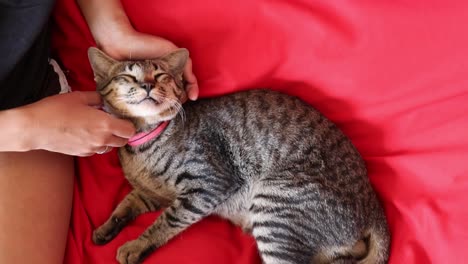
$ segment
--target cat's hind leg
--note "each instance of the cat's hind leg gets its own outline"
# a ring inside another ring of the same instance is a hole
[[[307,239],[307,235],[304,231],[297,228],[295,221],[286,219],[290,217],[300,217],[291,213],[285,213],[285,218],[281,216],[267,217],[263,217],[262,214],[268,214],[268,210],[253,216],[254,220],[253,223],[252,234],[256,241],[259,252],[264,264],[308,264],[313,253],[313,249],[303,241]]]
[[[297,187],[295,183],[285,177],[272,177],[267,180],[258,184],[255,188],[249,213],[252,223],[252,234],[256,241],[259,252],[264,264],[309,264],[311,258],[318,249],[314,246],[315,242],[324,239],[316,228],[314,219],[305,204],[314,204],[314,197],[311,197],[310,192],[314,192],[315,186]]]
[[[129,222],[133,220],[139,215],[148,212],[155,211],[160,209],[160,204],[154,200],[150,198],[135,190],[133,190],[122,200],[105,223],[96,229],[93,233],[92,239],[95,244],[101,245],[107,243],[113,239]]]

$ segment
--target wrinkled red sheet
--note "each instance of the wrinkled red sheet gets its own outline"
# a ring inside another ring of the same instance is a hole
[[[135,28],[141,31],[165,37],[190,50],[201,89],[201,96],[212,96],[257,87],[267,87],[299,96],[314,106],[335,122],[352,140],[367,162],[370,178],[384,206],[392,234],[391,263],[459,263],[468,258],[468,52],[468,1],[409,1],[247,0],[228,1],[223,0],[186,1],[182,0],[125,0],[124,6]],[[65,263],[115,263],[116,248],[126,241],[137,237],[157,217],[156,213],[141,216],[107,246],[93,246],[90,237],[93,229],[105,221],[117,204],[129,190],[115,152],[78,159],[73,211]],[[195,225],[150,256],[146,263],[260,264],[254,240],[229,223],[216,217],[211,217]],[[94,85],[86,54],[87,48],[95,44],[75,2],[71,0],[59,1],[55,14],[54,49],[67,69],[70,84],[74,90],[94,90]]]

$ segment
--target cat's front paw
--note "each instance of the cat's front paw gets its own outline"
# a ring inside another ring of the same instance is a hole
[[[113,239],[118,234],[120,230],[117,226],[106,223],[98,228],[93,232],[92,239],[94,243],[98,245],[102,245],[107,243]]]
[[[105,223],[96,229],[93,233],[92,239],[95,244],[100,245],[106,244],[118,235],[128,221],[127,219],[123,218],[118,218],[117,216],[113,216]]]
[[[130,241],[126,243],[118,249],[117,256],[117,261],[121,264],[137,264],[142,262],[144,258],[146,258],[154,249],[150,242],[145,240],[139,239],[135,239],[137,240]]]
[[[103,245],[109,242],[112,238],[112,237],[107,234],[104,234],[101,230],[97,229],[93,232],[92,239],[92,241],[97,245]]]

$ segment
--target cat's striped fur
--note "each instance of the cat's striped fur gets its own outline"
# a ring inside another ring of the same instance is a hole
[[[182,119],[180,104],[187,99],[180,78],[188,53],[182,49],[158,60],[135,62],[116,62],[92,47],[89,52],[99,91],[103,96],[108,111],[118,116],[132,120],[139,130],[150,130],[163,120],[172,119],[165,131],[154,140],[136,147],[127,146],[120,149],[119,154],[124,173],[134,189],[117,207],[108,221],[94,232],[93,239],[98,244],[109,242],[130,221],[140,214],[165,208],[163,213],[138,239],[128,242],[118,250],[117,258],[120,263],[140,263],[146,256],[191,225],[211,214],[217,214],[239,225],[255,237],[263,263],[385,263],[388,258],[389,236],[383,211],[368,180],[364,163],[356,149],[337,127],[313,108],[296,98],[268,90],[252,90],[184,104],[185,115]],[[149,81],[153,84],[151,90],[143,84]],[[155,99],[144,101],[145,96]]]

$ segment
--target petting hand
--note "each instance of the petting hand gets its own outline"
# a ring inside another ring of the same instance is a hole
[[[26,119],[29,127],[25,132],[30,140],[30,149],[42,149],[71,155],[82,156],[88,156],[98,153],[103,153],[111,150],[112,147],[120,147],[125,145],[130,137],[134,136],[135,130],[131,122],[115,118],[101,110],[97,109],[101,103],[100,96],[95,92],[73,92],[73,93],[58,95],[49,97],[20,109],[21,112]]]
[[[117,41],[112,41],[102,45],[101,49],[110,56],[117,60],[134,59],[141,59],[156,58],[166,54],[177,49],[178,47],[168,40],[155,36],[138,32],[132,29],[130,29],[124,32],[116,33],[119,40]],[[189,58],[184,70],[184,77],[187,82],[187,86],[186,87],[189,99],[196,100],[199,92],[197,80],[192,70],[192,60]]]
[[[93,0],[76,0],[85,18],[93,36],[99,48],[109,55],[117,60],[132,59],[151,59],[157,58],[170,52],[178,48],[177,46],[165,39],[151,35],[138,32],[134,29],[127,16],[120,0],[109,0],[105,1]],[[184,73],[184,77],[188,84],[186,87],[189,99],[196,100],[199,92],[197,80],[192,70],[192,61],[189,59],[186,65]]]

